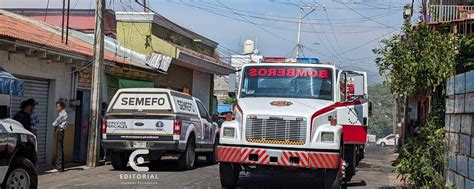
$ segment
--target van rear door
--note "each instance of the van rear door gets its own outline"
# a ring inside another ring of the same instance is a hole
[[[126,139],[135,140],[173,140],[173,128],[175,117],[172,107],[169,93],[165,92],[142,92],[118,91],[108,108],[106,121],[107,125],[106,132],[108,140],[118,139],[122,140]]]

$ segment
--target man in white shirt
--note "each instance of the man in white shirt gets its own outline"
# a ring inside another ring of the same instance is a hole
[[[55,161],[53,165],[54,165],[56,169],[52,171],[58,172],[57,171],[63,172],[64,170],[64,164],[63,159],[64,155],[63,148],[64,135],[64,131],[68,124],[68,115],[65,109],[65,103],[61,101],[57,101],[59,102],[56,102],[56,110],[59,114],[55,121],[54,121],[52,125],[55,131],[56,143],[56,157]]]

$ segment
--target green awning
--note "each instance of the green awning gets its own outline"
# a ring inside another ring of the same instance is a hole
[[[122,88],[154,88],[154,83],[150,81],[137,80],[127,79],[117,77],[109,75],[107,75],[107,82],[108,86],[109,86],[121,89]]]

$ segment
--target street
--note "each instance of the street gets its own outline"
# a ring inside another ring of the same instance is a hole
[[[39,176],[39,188],[115,188],[205,188],[220,188],[219,173],[218,165],[207,166],[204,161],[200,161],[196,169],[189,171],[177,171],[177,162],[172,160],[163,160],[159,168],[155,171],[152,167],[150,172],[138,175],[138,173],[130,169],[129,171],[114,171],[110,165],[87,169],[88,168],[75,167],[69,168],[63,173],[43,174]],[[391,147],[367,146],[366,158],[360,162],[357,174],[353,178],[351,182],[346,184],[347,188],[401,188],[401,183],[397,181],[396,174],[392,172],[391,162],[396,158]],[[279,175],[272,177],[268,175],[245,175],[245,173],[241,173],[239,184],[240,188],[315,188],[315,186],[322,186],[319,180],[312,177],[302,175],[292,174]]]

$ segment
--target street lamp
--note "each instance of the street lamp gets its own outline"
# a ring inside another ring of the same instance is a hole
[[[406,4],[404,7],[403,16],[404,19],[406,20],[410,18],[411,18],[413,12],[413,8],[410,4]]]

